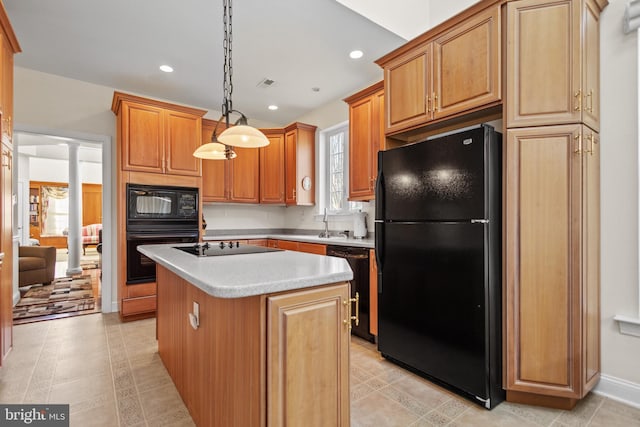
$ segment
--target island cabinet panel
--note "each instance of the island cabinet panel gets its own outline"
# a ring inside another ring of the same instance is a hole
[[[507,105],[507,124],[508,128],[583,122],[594,130],[599,131],[599,78],[599,16],[602,9],[595,0],[570,0],[556,1],[521,0],[507,3],[508,30],[507,91],[509,99]]]
[[[285,154],[284,133],[283,129],[262,129],[270,142],[268,146],[260,148],[260,204],[285,204],[285,167]]]
[[[379,150],[384,148],[384,95],[383,82],[381,81],[345,99],[349,106],[349,200],[372,200],[375,196],[375,181],[377,174],[377,155]]]
[[[600,367],[599,328],[599,142],[597,134],[583,125],[563,125],[509,130],[506,149],[507,171],[506,210],[506,281],[505,285],[506,307],[506,387],[508,401],[539,402],[539,397],[532,401],[531,395],[546,396],[546,405],[571,407],[593,387],[599,378]]]
[[[283,240],[278,240],[275,247],[286,250],[296,251],[317,254],[322,255],[326,255],[326,245],[322,244],[293,241]]]
[[[266,331],[265,296],[258,296],[232,299],[214,298],[163,267],[158,266],[158,309],[157,318],[158,352],[197,426],[265,426],[266,385],[265,380],[265,337]],[[196,330],[189,323],[189,313],[194,313],[194,303],[199,304],[199,323]]]
[[[267,301],[267,426],[348,426],[350,418],[349,377],[349,312],[348,308],[349,286],[345,284],[305,290],[269,297]],[[301,375],[302,372],[313,372],[313,375]]]

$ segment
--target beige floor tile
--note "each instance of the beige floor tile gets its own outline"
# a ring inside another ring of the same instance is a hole
[[[413,427],[430,427],[434,426],[439,427],[448,425],[452,420],[452,419],[436,411],[431,411],[425,415],[415,423],[410,426]]]
[[[351,385],[350,396],[351,402],[354,402],[373,392],[374,389],[363,383],[356,385]]]
[[[137,392],[134,388],[135,394],[127,395],[117,399],[118,414],[121,426],[133,426],[145,422],[144,413]]]
[[[140,393],[155,388],[169,384],[173,384],[170,376],[162,364],[159,362],[156,364],[140,367],[132,367],[131,371],[137,388]]]
[[[505,410],[500,410],[501,405],[498,405],[496,408],[490,411],[478,406],[471,406],[463,413],[454,419],[449,425],[452,427],[535,427],[540,427],[538,424],[521,418]]]
[[[82,378],[67,382],[61,383],[54,383],[51,388],[49,396],[49,403],[70,404],[72,413],[78,412],[94,408],[105,404],[115,399],[115,394],[113,388],[113,381],[110,374],[105,374],[101,375]]]
[[[433,407],[429,405],[429,403],[422,400],[419,400],[408,394],[392,386],[387,386],[379,390],[380,393],[391,399],[420,417],[428,413]]]
[[[103,405],[83,411],[70,414],[70,427],[95,427],[118,426],[118,412],[114,401],[109,401]]]
[[[567,427],[579,427],[588,425],[588,424],[593,416],[605,399],[601,396],[591,393],[580,401],[572,411],[563,411],[556,420],[558,422]]]
[[[607,399],[602,404],[591,419],[589,426],[592,427],[636,427],[640,426],[640,410],[611,400]]]
[[[154,427],[190,427],[195,425],[187,409],[186,408],[182,408],[177,410],[159,417],[152,417],[148,419],[147,424]]]
[[[500,404],[500,408],[520,417],[521,418],[531,421],[543,426],[548,426],[552,424],[554,420],[558,418],[563,412],[562,410],[528,405],[519,404],[508,402],[504,402]]]
[[[171,383],[164,386],[148,390],[140,393],[140,400],[146,419],[158,418],[177,411],[186,409],[173,383]]]
[[[108,356],[105,354],[99,357],[87,358],[78,356],[71,358],[60,360],[56,366],[53,378],[54,384],[66,382],[80,378],[84,378],[103,375],[107,374],[111,375],[111,366]]]
[[[436,408],[435,411],[451,419],[455,418],[467,410],[473,404],[462,398],[454,395],[451,399],[445,402]]]
[[[422,378],[412,374],[413,375],[408,375],[400,381],[393,383],[390,387],[398,390],[421,402],[421,404],[429,410],[434,409],[451,399],[451,394],[447,391]]]
[[[351,404],[351,423],[352,427],[405,427],[418,420],[419,417],[398,403],[378,392],[374,392]]]

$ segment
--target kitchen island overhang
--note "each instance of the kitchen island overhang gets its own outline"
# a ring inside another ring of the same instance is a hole
[[[234,255],[214,257],[198,257],[175,249],[176,245],[140,245],[138,251],[210,295],[219,298],[237,298],[293,290],[346,281],[353,279],[353,273],[345,259],[291,251],[282,251],[265,253]]]
[[[256,426],[311,425],[349,426],[349,353],[351,314],[348,280],[352,279],[352,272],[344,259],[286,251],[269,253],[200,258],[165,245],[149,245],[139,250],[157,263],[158,306],[157,311],[158,352],[196,424],[201,426],[251,425]],[[189,321],[197,307],[198,322]]]

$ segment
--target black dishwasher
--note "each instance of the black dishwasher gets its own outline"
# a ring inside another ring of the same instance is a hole
[[[357,292],[359,296],[359,325],[352,325],[352,333],[373,343],[375,338],[370,332],[370,319],[369,315],[370,305],[369,278],[369,249],[365,248],[342,246],[332,245],[328,245],[326,255],[329,256],[341,257],[347,260],[353,272],[353,279],[350,281],[351,285],[351,297],[355,298]]]

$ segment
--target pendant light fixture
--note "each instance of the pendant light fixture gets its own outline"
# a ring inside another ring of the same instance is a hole
[[[232,64],[232,7],[231,0],[223,0],[223,23],[224,35],[223,46],[224,54],[223,87],[224,95],[222,107],[222,115],[218,121],[212,135],[211,142],[204,144],[194,151],[193,156],[204,159],[230,159],[235,158],[236,154],[232,147],[257,148],[269,145],[269,140],[261,131],[248,125],[246,116],[239,111],[233,109],[232,98],[233,87],[232,80],[233,69]],[[240,118],[231,127],[229,116],[232,112],[240,114]],[[224,117],[226,129],[217,137],[217,127]]]

